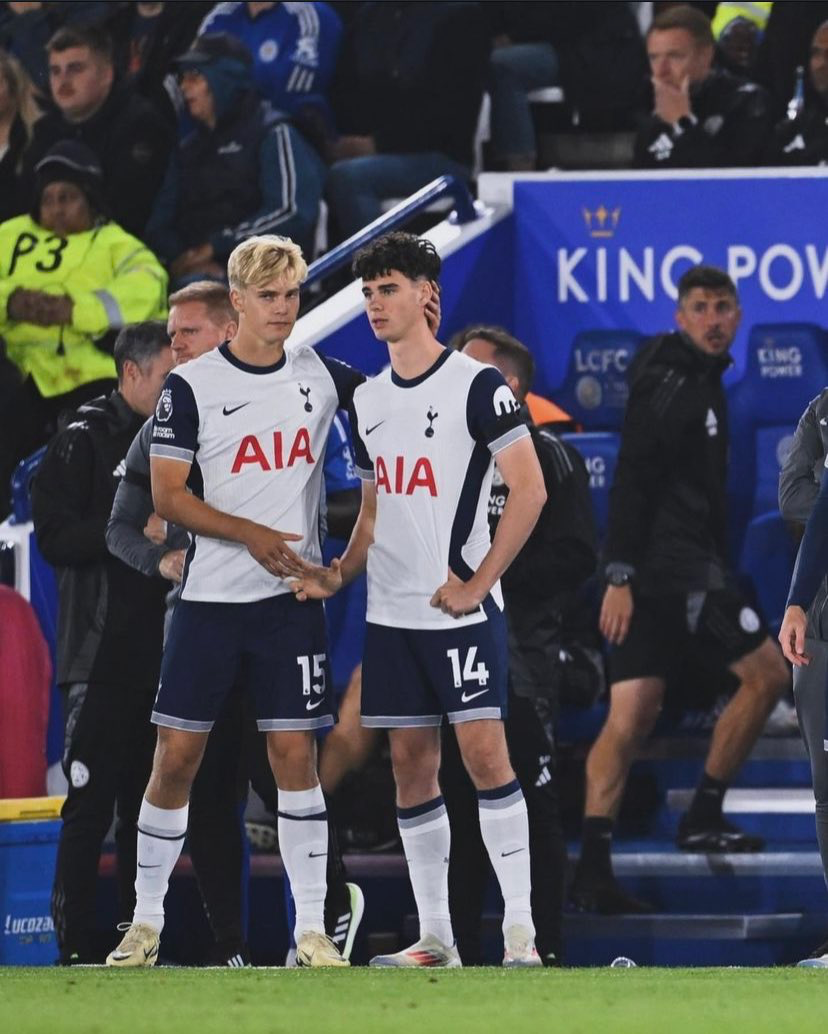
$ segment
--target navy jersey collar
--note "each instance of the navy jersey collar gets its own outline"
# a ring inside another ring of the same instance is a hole
[[[221,355],[232,365],[245,372],[255,374],[269,374],[277,371],[281,369],[286,365],[287,353],[285,350],[282,357],[277,363],[266,366],[262,366],[252,365],[244,362],[235,356],[231,351],[229,345],[229,341],[225,341],[219,348]]]
[[[405,379],[399,376],[392,368],[391,373],[391,380],[394,385],[404,388],[413,388],[420,384],[439,370],[448,359],[453,350],[446,347],[434,363],[423,374],[411,379]]]

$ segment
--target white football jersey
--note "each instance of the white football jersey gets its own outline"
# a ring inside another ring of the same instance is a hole
[[[530,433],[520,417],[518,403],[499,371],[448,348],[425,374],[407,382],[389,369],[356,389],[351,414],[358,476],[376,483],[377,507],[374,540],[368,551],[368,590],[367,621],[381,625],[415,629],[435,629],[475,623],[487,619],[482,608],[457,620],[430,606],[431,596],[447,579],[449,568],[464,581],[471,577],[490,547],[488,508],[494,454]],[[498,609],[504,609],[498,582],[490,593]]]
[[[188,488],[220,512],[249,519],[282,532],[302,534],[302,541],[288,543],[293,550],[311,562],[320,563],[319,506],[326,444],[335,409],[347,406],[363,375],[345,364],[321,356],[308,346],[287,348],[281,362],[268,367],[251,366],[234,357],[227,343],[170,373],[156,407],[150,455],[191,463]],[[241,544],[195,535],[187,554],[180,598],[193,601],[251,602],[291,591],[285,581],[268,573]]]

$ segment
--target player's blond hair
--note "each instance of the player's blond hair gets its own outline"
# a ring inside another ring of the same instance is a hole
[[[250,286],[257,286],[280,277],[299,284],[307,277],[307,265],[303,257],[300,246],[288,238],[275,235],[252,236],[235,248],[230,255],[227,268],[229,284],[232,289],[241,290]]]

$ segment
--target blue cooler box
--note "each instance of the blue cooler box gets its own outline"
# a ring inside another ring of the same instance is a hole
[[[20,816],[0,821],[0,965],[16,965],[37,966],[54,964],[58,951],[50,909],[50,901],[61,820],[53,817],[32,820],[29,815],[40,812],[53,816],[58,813],[62,798],[46,798],[23,802],[0,801],[0,814]],[[30,807],[8,807],[25,804]]]

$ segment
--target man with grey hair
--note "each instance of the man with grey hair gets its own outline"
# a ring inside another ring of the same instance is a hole
[[[59,592],[57,682],[65,698],[66,732],[63,765],[69,784],[58,850],[52,910],[62,964],[101,962],[106,949],[99,949],[95,938],[95,891],[100,850],[117,802],[116,848],[118,864],[119,907],[122,919],[131,913],[135,872],[135,831],[143,781],[149,769],[154,738],[148,721],[160,666],[160,640],[167,583],[162,577],[147,579],[113,557],[106,548],[105,529],[130,443],[155,404],[173,360],[165,327],[161,322],[144,322],[121,330],[114,351],[118,389],[83,405],[50,444],[32,486],[32,511],[38,545],[45,559],[56,568]]]
[[[187,832],[189,795],[214,721],[231,688],[240,681],[254,697],[259,730],[267,735],[268,754],[278,790],[280,849],[296,902],[297,961],[301,966],[348,966],[325,932],[323,915],[328,847],[327,815],[316,769],[315,730],[334,724],[324,614],[321,603],[310,607],[296,601],[286,579],[321,559],[318,524],[324,450],[335,409],[347,406],[363,375],[306,347],[285,348],[298,314],[300,285],[308,272],[300,248],[286,237],[250,237],[232,252],[228,265],[231,300],[239,319],[234,339],[176,369],[167,380],[156,409],[150,453],[153,500],[159,517],[187,529],[192,535],[183,570],[181,595],[170,625],[152,720],[158,727],[158,749],[138,820],[137,902],[132,924],[106,964],[119,967],[150,966],[157,959],[169,878]]]

